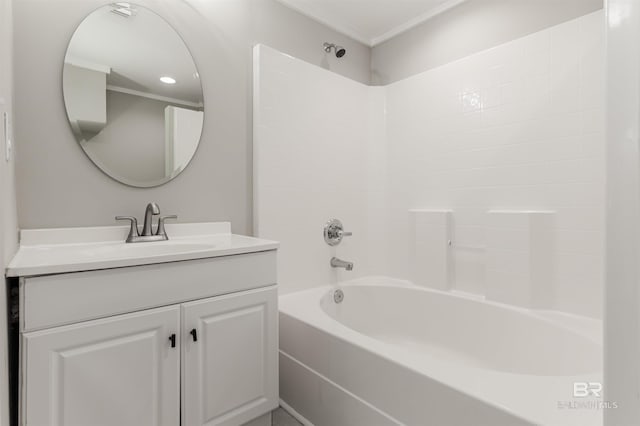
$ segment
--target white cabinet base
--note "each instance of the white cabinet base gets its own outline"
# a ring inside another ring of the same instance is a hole
[[[241,425],[278,406],[277,321],[277,289],[273,287],[183,304],[183,376],[183,426]]]
[[[23,334],[23,360],[25,381],[22,424],[33,426],[128,426],[159,425],[174,426],[179,424],[180,366],[179,328],[180,306],[173,306],[36,332]],[[176,335],[175,347],[171,347],[170,335]]]

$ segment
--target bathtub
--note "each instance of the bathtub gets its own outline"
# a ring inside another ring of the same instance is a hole
[[[280,393],[282,405],[303,423],[319,426],[429,425],[440,426],[501,426],[532,425],[585,426],[602,424],[602,402],[598,395],[602,366],[601,321],[548,311],[534,311],[487,301],[478,297],[417,287],[408,282],[387,278],[366,278],[334,286],[327,286],[281,296],[279,300],[280,318]],[[337,289],[345,296],[339,304],[333,300]],[[579,393],[574,397],[574,383],[590,383],[579,386]]]

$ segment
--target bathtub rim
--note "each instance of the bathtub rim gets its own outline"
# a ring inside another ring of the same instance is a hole
[[[279,296],[284,297],[307,291],[323,289],[327,292],[345,287],[386,287],[401,288],[436,294],[449,298],[460,298],[472,302],[486,305],[518,314],[532,317],[540,321],[556,326],[585,338],[598,345],[603,346],[602,320],[577,314],[550,309],[542,309],[522,307],[488,299],[484,296],[457,290],[444,290],[417,285],[407,280],[382,276],[370,276],[312,288],[289,293]]]

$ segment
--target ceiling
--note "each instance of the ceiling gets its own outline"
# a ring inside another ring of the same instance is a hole
[[[466,0],[277,0],[287,6],[303,14],[369,46],[374,46],[387,40],[465,1]]]

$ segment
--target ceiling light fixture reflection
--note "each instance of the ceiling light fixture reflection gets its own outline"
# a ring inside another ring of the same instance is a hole
[[[124,2],[120,2],[116,3],[112,4],[113,9],[110,11],[120,16],[127,18],[131,17],[135,14],[135,10],[131,7],[130,3]]]
[[[176,81],[174,78],[167,76],[162,76],[164,77],[160,77],[160,81],[166,84],[170,84],[171,85],[176,83]]]

